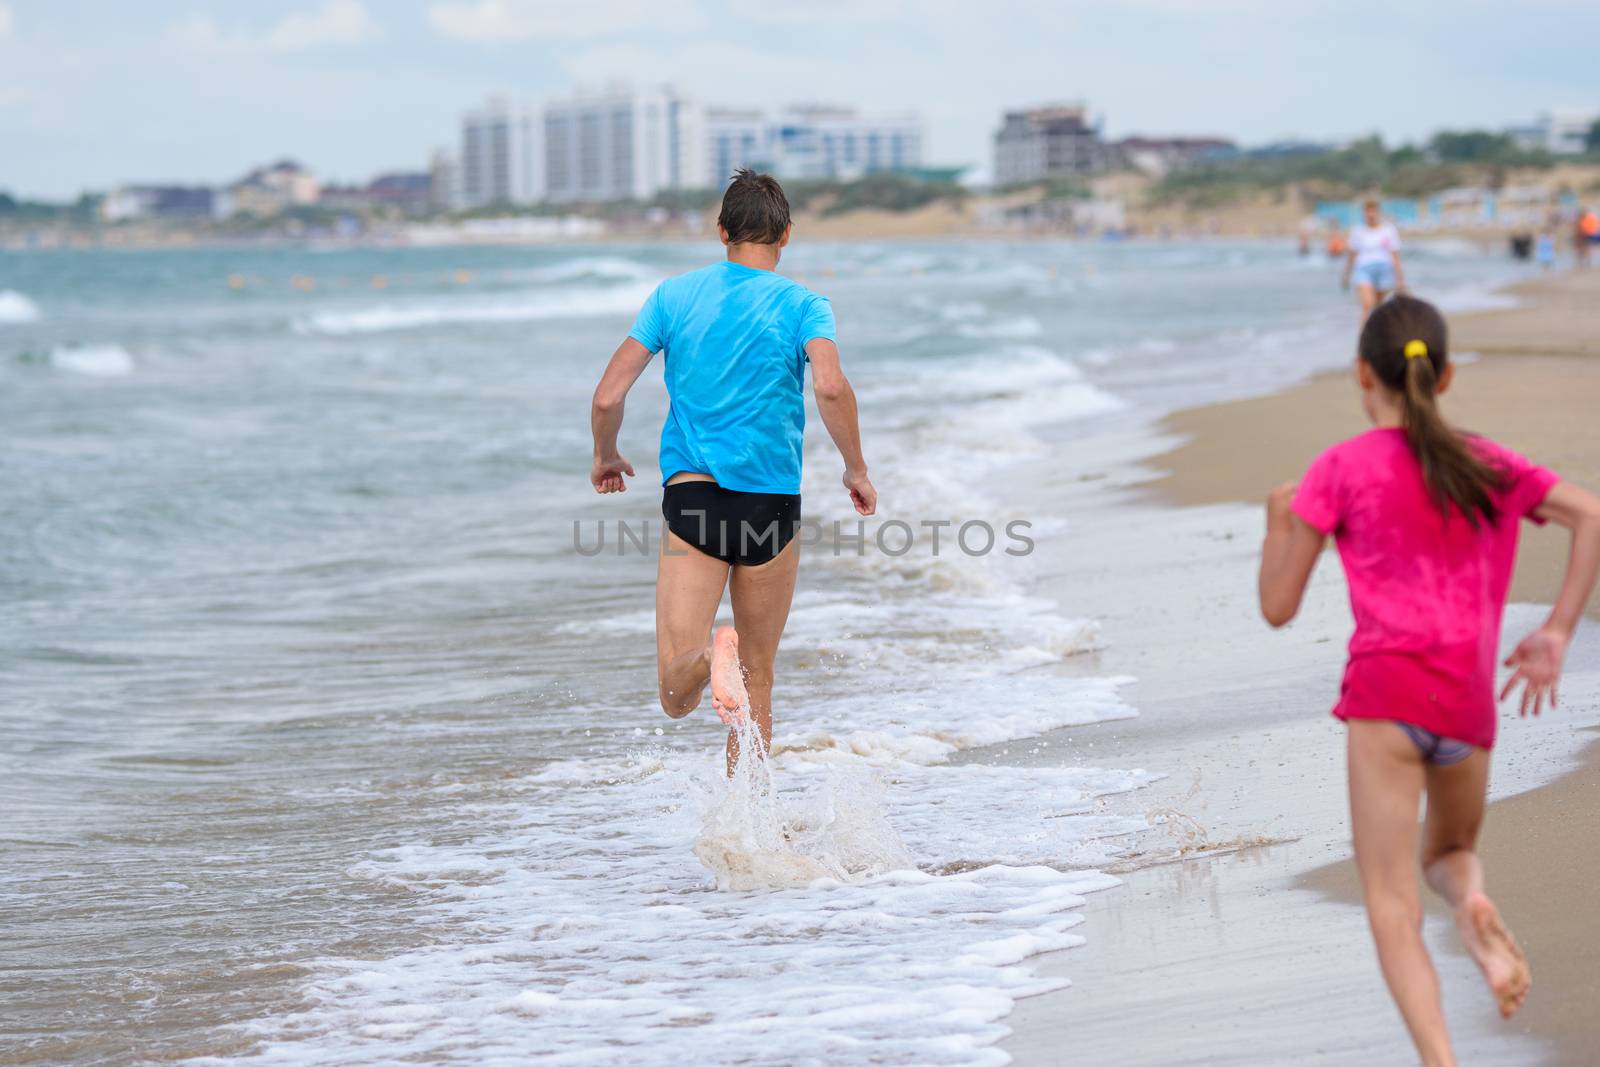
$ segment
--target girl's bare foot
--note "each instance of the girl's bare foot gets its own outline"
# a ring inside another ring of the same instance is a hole
[[[1457,914],[1457,924],[1465,946],[1482,971],[1496,998],[1502,1018],[1509,1018],[1523,1005],[1531,985],[1531,972],[1523,954],[1503,922],[1494,903],[1483,893],[1475,893],[1468,897]]]
[[[714,635],[711,650],[710,682],[712,691],[712,705],[724,723],[732,726],[742,719],[749,700],[738,655],[738,637],[733,627],[725,626],[717,629]]]

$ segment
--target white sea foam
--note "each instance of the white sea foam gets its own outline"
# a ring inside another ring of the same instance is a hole
[[[1044,334],[1042,324],[1032,316],[1022,315],[1003,319],[975,322],[963,322],[957,329],[962,335],[973,338],[1019,339],[1029,339],[1038,337]]]
[[[542,290],[490,300],[464,300],[457,302],[390,304],[353,310],[319,312],[296,322],[297,332],[339,335],[374,333],[461,324],[488,324],[634,314],[653,286],[637,283],[619,285],[577,287]]]
[[[244,1026],[263,1042],[257,1057],[267,1063],[319,1063],[335,1050],[345,1062],[437,1061],[635,1064],[768,1062],[831,1064],[999,1064],[1005,1058],[991,1047],[1014,1000],[1066,984],[1034,975],[1024,961],[1040,952],[1074,946],[1082,894],[1117,884],[1109,875],[1074,867],[1115,856],[1119,839],[1146,826],[1143,816],[1105,811],[1103,799],[1147,783],[1144,772],[887,763],[876,773],[794,749],[725,779],[719,752],[661,752],[543,772],[519,801],[482,805],[470,793],[436,801],[471,805],[480,836],[459,843],[409,844],[379,850],[351,872],[359,878],[410,892],[418,922],[437,932],[427,945],[389,958],[322,960],[300,1013]]]
[[[20,324],[36,322],[41,316],[38,306],[26,296],[14,290],[0,290],[0,324]]]
[[[581,256],[543,267],[536,268],[529,272],[529,278],[545,283],[560,283],[591,279],[601,279],[623,281],[643,281],[661,278],[659,271],[637,261],[621,257],[607,256]]]
[[[51,351],[49,359],[52,366],[60,370],[93,377],[123,377],[131,374],[135,366],[133,358],[127,350],[116,344],[57,347]]]

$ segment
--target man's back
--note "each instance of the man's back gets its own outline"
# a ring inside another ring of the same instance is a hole
[[[711,475],[724,488],[748,492],[793,494],[799,492],[804,420],[805,344],[816,338],[836,339],[833,315],[827,299],[774,272],[727,261],[666,280],[649,296],[629,335],[651,352],[663,352],[670,406],[661,437],[660,460],[663,482],[685,470]]]

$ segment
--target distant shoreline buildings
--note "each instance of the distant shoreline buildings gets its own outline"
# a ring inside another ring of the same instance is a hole
[[[993,140],[994,185],[1002,188],[1054,179],[1087,177],[1126,167],[1157,175],[1194,162],[1237,154],[1239,148],[1232,140],[1216,137],[1191,137],[1169,138],[1131,137],[1113,143],[1102,138],[1102,121],[1092,121],[1083,103],[1059,103],[1006,111]]]
[[[923,164],[924,126],[917,115],[868,117],[849,107],[800,103],[779,111],[705,107],[667,86],[645,89],[614,87],[536,103],[496,97],[463,116],[457,157],[436,156],[436,167],[456,174],[448,199],[456,208],[651,200],[665,192],[722,187],[741,166],[765,170],[783,179],[849,180],[873,173],[919,169]]]
[[[736,170],[747,166],[787,180],[845,182],[889,172],[940,182],[954,181],[965,167],[933,172],[926,167],[924,121],[916,114],[868,114],[847,106],[802,102],[775,109],[707,105],[666,86],[613,85],[535,101],[500,94],[461,114],[455,145],[434,150],[426,170],[387,172],[364,184],[325,184],[291,158],[260,167],[225,185],[138,183],[120,185],[95,200],[101,220],[110,224],[144,220],[217,221],[287,217],[292,225],[331,225],[326,213],[342,214],[339,225],[360,225],[360,215],[412,218],[445,212],[495,214],[500,208],[551,214],[577,205],[632,204],[672,210],[672,193],[703,194],[677,200],[678,207],[722,187]],[[1158,178],[1184,168],[1236,157],[1311,154],[1335,150],[1331,145],[1289,142],[1245,150],[1223,136],[1106,138],[1103,120],[1080,101],[1007,109],[992,137],[992,186],[1001,190],[1059,180],[1075,182],[1123,170]],[[1500,132],[1466,131],[1554,157],[1593,151],[1600,111],[1558,110]]]

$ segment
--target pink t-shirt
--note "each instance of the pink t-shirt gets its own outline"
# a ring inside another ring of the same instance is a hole
[[[1340,699],[1333,712],[1338,718],[1395,719],[1487,749],[1494,743],[1497,716],[1494,686],[1501,616],[1515,560],[1520,518],[1532,516],[1559,477],[1485,438],[1472,438],[1482,457],[1505,471],[1505,486],[1496,496],[1498,522],[1475,527],[1453,507],[1443,515],[1424,485],[1420,464],[1401,429],[1375,429],[1327,449],[1311,464],[1294,497],[1291,510],[1317,530],[1335,537],[1347,578],[1355,621]]]

